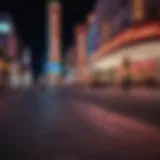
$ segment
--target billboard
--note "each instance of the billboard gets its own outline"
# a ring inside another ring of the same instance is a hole
[[[50,41],[49,44],[50,44],[49,47],[50,47],[49,52],[49,61],[54,62],[59,62],[60,58],[60,20],[61,16],[60,18],[61,7],[59,3],[54,3],[54,2],[50,4],[49,5],[49,31],[50,29],[49,34],[49,38],[50,36],[49,41]]]

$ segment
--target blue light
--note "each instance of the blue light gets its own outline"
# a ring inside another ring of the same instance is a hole
[[[4,22],[5,23],[0,23],[0,32],[2,33],[6,33],[10,32],[11,29],[9,24]]]
[[[63,69],[61,64],[53,62],[48,62],[45,67],[45,72],[48,73],[52,73],[58,75],[62,72],[62,68]]]

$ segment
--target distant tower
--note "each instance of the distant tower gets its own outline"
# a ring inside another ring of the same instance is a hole
[[[76,48],[77,64],[77,77],[79,80],[83,77],[85,70],[87,62],[87,51],[86,36],[87,32],[86,31],[86,26],[84,24],[80,24],[76,26],[75,29],[75,40]]]
[[[45,70],[46,70],[49,82],[56,84],[55,83],[60,80],[59,79],[61,74],[61,33],[61,23],[60,25],[61,17],[61,6],[60,2],[56,1],[51,1],[48,5],[48,50],[47,64]]]

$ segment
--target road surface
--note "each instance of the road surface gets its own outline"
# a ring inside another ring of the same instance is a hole
[[[25,91],[21,90],[7,91],[0,97],[0,143],[3,159],[7,159],[40,160],[90,160],[115,160],[119,159],[128,160],[149,160],[160,159],[160,130],[159,126],[136,118],[129,115],[124,114],[118,110],[111,110],[112,107],[116,108],[120,107],[112,103],[112,105],[109,100],[105,100],[105,105],[96,101],[95,98],[89,100],[84,98],[84,94],[79,93],[79,95],[73,94],[75,92],[60,88],[56,88],[52,89],[30,89]],[[128,104],[123,106],[126,110],[133,105],[131,101],[122,99],[121,101]],[[140,107],[139,103],[134,103],[138,106],[135,106],[137,114],[137,118],[139,116],[138,107]],[[151,106],[146,105],[146,109]],[[149,111],[153,111],[151,107]],[[160,116],[155,113],[155,116]]]

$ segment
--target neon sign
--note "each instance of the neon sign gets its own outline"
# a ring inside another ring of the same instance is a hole
[[[160,23],[153,23],[143,26],[138,27],[140,28],[131,28],[126,31],[125,32],[120,34],[112,40],[106,43],[101,47],[100,48],[93,56],[92,54],[91,61],[93,60],[93,61],[105,54],[110,52],[111,50],[119,47],[133,41],[142,40],[146,38],[157,36],[160,36]]]

